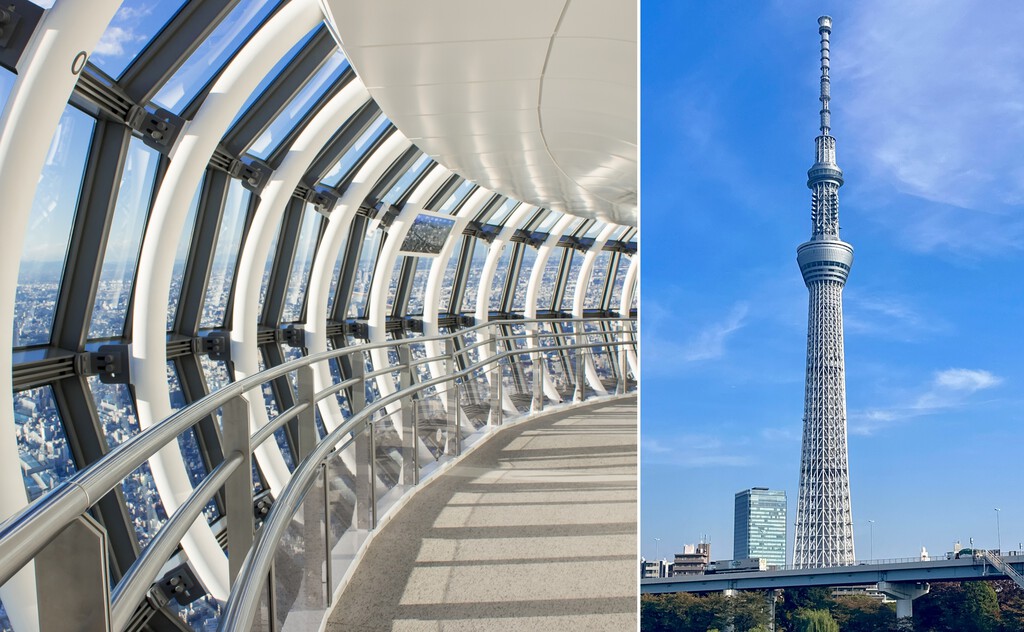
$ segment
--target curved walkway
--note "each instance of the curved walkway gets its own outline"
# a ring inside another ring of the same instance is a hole
[[[375,537],[330,616],[326,629],[331,632],[583,631],[590,632],[636,630],[637,592],[636,568],[637,414],[635,396],[573,409],[504,429],[414,496]]]

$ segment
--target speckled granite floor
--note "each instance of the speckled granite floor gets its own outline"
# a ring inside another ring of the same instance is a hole
[[[635,397],[582,407],[505,429],[419,493],[377,535],[328,621],[328,632],[584,631],[589,632],[636,630],[637,585],[636,570],[637,409]]]

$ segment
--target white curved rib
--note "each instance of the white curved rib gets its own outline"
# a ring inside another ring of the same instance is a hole
[[[592,282],[593,270],[597,258],[611,234],[620,227],[613,224],[608,224],[600,231],[591,248],[586,252],[575,286],[572,313],[573,318],[582,318],[583,316],[586,292]],[[592,356],[588,355],[585,364],[586,378],[591,384],[599,395],[608,395],[607,391],[600,380],[593,362]],[[583,328],[582,323],[578,327]]]
[[[639,257],[634,255],[631,259],[631,262],[624,280],[619,309],[620,318],[628,318],[630,314],[630,308],[634,294],[639,291]],[[639,376],[639,364],[636,349],[636,344],[627,346],[627,358],[634,376]]]

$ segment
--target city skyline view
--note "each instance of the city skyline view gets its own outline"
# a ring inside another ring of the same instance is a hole
[[[731,559],[734,493],[755,486],[783,490],[795,501],[799,477],[808,295],[796,263],[796,248],[809,235],[810,193],[805,185],[818,131],[818,15],[832,16],[832,129],[846,182],[841,192],[842,239],[855,246],[855,263],[844,293],[845,346],[851,496],[857,559],[905,558],[951,551],[954,543],[1016,551],[1024,540],[1024,512],[1018,504],[1019,484],[1002,455],[1020,442],[1024,295],[1019,275],[1024,266],[1024,167],[1016,151],[1024,133],[1020,122],[1023,48],[1017,41],[1024,16],[1010,4],[947,3],[941,12],[929,4],[870,1],[855,6],[812,2],[667,6],[642,4],[641,81],[644,223],[675,222],[677,231],[648,230],[642,287],[641,496],[641,555],[668,557],[707,534],[713,559]],[[790,502],[788,557],[792,557],[795,502]]]

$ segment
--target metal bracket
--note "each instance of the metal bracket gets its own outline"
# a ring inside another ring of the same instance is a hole
[[[353,336],[359,339],[365,340],[369,340],[369,332],[368,323],[363,321],[357,321],[353,323],[353,328],[351,332]]]
[[[129,358],[128,345],[102,345],[95,351],[87,351],[77,355],[75,361],[75,373],[82,376],[98,375],[102,383],[109,384],[130,384]]]
[[[191,603],[207,593],[188,564],[181,564],[168,572],[153,585],[169,600],[173,599],[180,605],[185,605]]]
[[[229,175],[242,181],[242,186],[258,195],[266,184],[273,170],[264,162],[246,157],[245,158],[232,160],[228,170]]]
[[[158,108],[152,114],[141,105],[133,105],[125,118],[125,123],[134,130],[141,133],[143,142],[147,145],[165,154],[173,147],[174,143],[184,124],[184,119],[162,108]]]
[[[282,341],[287,343],[291,348],[303,348],[306,346],[305,341],[305,331],[303,327],[292,324],[287,326],[282,331]]]
[[[27,0],[9,0],[0,7],[0,65],[14,71],[43,14],[44,10],[37,5]]]
[[[309,203],[313,205],[315,211],[328,218],[339,200],[339,196],[336,191],[328,187],[322,186],[317,186],[309,190],[303,198]]]
[[[469,315],[458,315],[458,322],[460,327],[473,327],[476,323],[476,317]]]
[[[230,361],[230,337],[227,331],[219,330],[214,330],[199,338],[201,345],[201,352],[207,354],[212,360],[223,361]]]
[[[391,225],[401,212],[401,208],[390,204],[381,203],[379,207],[378,213],[380,216],[380,227],[385,230],[391,226]]]
[[[268,515],[273,506],[274,500],[270,490],[265,490],[253,497],[253,515],[257,521],[257,527]]]

